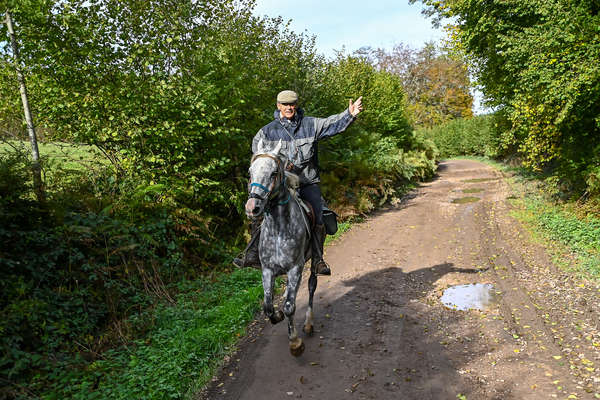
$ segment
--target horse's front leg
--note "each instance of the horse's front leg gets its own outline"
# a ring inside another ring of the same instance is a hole
[[[294,315],[296,307],[296,297],[300,284],[303,267],[302,263],[289,270],[287,274],[288,279],[287,288],[287,294],[284,305],[283,311],[288,320],[288,336],[291,354],[297,357],[303,353],[305,346],[302,340],[298,335],[294,321]]]
[[[274,285],[275,279],[273,270],[268,268],[262,268],[262,277],[264,296],[264,300],[263,309],[265,314],[270,320],[272,324],[276,324],[284,319],[284,315],[280,309],[275,312],[273,302],[273,297]]]

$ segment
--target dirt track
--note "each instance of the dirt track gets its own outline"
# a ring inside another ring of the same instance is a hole
[[[326,258],[332,267],[333,276],[319,278],[315,302],[315,335],[305,339],[306,351],[300,358],[289,355],[285,322],[272,326],[260,316],[234,356],[203,396],[209,399],[470,399],[491,399],[600,398],[600,379],[595,364],[600,363],[600,335],[598,331],[599,287],[555,268],[543,248],[531,243],[529,237],[508,214],[508,187],[500,173],[478,162],[461,160],[441,163],[437,179],[423,185],[399,205],[379,212],[351,230],[326,250]],[[441,304],[440,297],[446,287],[466,283],[492,283],[500,299],[486,311],[457,311],[448,309]],[[305,278],[296,311],[299,330],[305,312],[307,292]],[[477,202],[456,205],[452,200],[467,196],[480,197]],[[480,193],[464,194],[464,189],[483,189]]]

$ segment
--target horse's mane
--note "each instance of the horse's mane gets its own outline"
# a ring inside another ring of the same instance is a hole
[[[288,187],[294,190],[298,189],[299,187],[300,180],[299,176],[289,171],[285,171],[285,175],[287,184]]]

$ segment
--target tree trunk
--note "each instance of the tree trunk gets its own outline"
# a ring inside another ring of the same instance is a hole
[[[23,105],[28,134],[30,139],[32,151],[32,158],[33,162],[32,166],[33,174],[34,190],[37,198],[40,203],[44,202],[45,198],[41,176],[41,166],[39,160],[39,152],[33,120],[30,110],[24,76],[21,69],[17,44],[12,19],[9,11],[7,9],[6,14],[6,22],[9,36],[13,52],[13,57],[19,83],[21,96]]]

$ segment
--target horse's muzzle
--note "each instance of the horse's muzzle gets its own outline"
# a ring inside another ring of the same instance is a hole
[[[264,209],[264,204],[262,203],[264,202],[259,199],[253,197],[248,199],[245,205],[245,210],[247,217],[251,219],[255,219],[259,217],[262,213]]]

